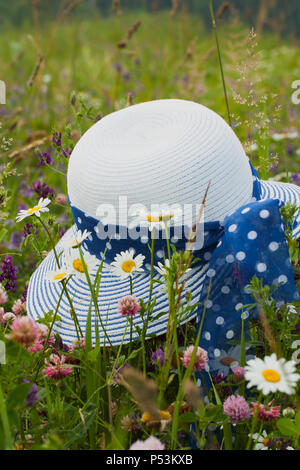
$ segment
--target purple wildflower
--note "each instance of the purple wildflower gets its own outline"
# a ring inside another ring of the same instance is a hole
[[[39,197],[45,198],[49,198],[51,199],[56,196],[56,192],[54,188],[50,188],[47,184],[37,180],[33,182],[32,187],[33,191],[34,191],[37,193],[38,197],[37,199],[41,198]]]
[[[157,351],[153,352],[151,356],[151,361],[156,364],[160,363],[160,366],[163,366],[164,362],[164,353],[160,347]]]
[[[291,183],[296,185],[300,186],[300,173],[295,173],[290,176]]]
[[[19,248],[20,245],[23,240],[22,236],[20,232],[13,232],[11,236],[11,238],[8,246],[9,250],[12,250],[16,248]]]
[[[21,203],[18,208],[18,212],[22,211],[20,210],[24,210],[28,209],[28,207],[25,203]]]
[[[61,148],[60,152],[61,156],[66,157],[64,158],[69,158],[70,154],[71,154],[72,150],[68,148]]]
[[[37,237],[39,232],[38,230],[34,231],[34,227],[29,223],[27,223],[24,227],[22,233],[23,237],[25,238],[31,234],[32,234],[34,233]]]
[[[51,157],[49,153],[47,152],[42,152],[44,153],[40,153],[40,161],[38,162],[38,166],[45,166],[46,162],[49,165],[53,165],[54,163],[54,162]]]
[[[16,292],[17,284],[17,268],[14,267],[12,262],[12,258],[10,255],[6,255],[1,264],[0,267],[1,274],[0,275],[0,283],[2,283],[4,287],[7,291]]]
[[[33,190],[27,185],[26,185],[22,187],[21,186],[20,191],[21,195],[25,198],[29,198],[33,196]]]
[[[38,389],[36,384],[33,384],[33,385],[30,390],[27,397],[27,405],[31,407],[32,406],[40,399],[40,397],[38,393]]]
[[[21,296],[21,300],[24,304],[25,303],[27,299],[28,285],[26,285],[23,292],[22,292]]]
[[[60,133],[55,132],[52,138],[52,141],[57,147],[61,147],[62,143],[62,134]]]

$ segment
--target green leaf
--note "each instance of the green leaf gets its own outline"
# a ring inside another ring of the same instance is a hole
[[[33,385],[29,383],[25,383],[17,386],[11,391],[8,397],[7,404],[7,408],[9,409],[13,409],[18,406],[23,404],[25,401],[30,390],[32,386]]]
[[[195,413],[191,412],[186,412],[179,416],[179,422],[184,423],[192,423],[198,420],[198,416]]]
[[[297,427],[293,421],[287,418],[282,418],[277,421],[277,427],[281,433],[285,436],[287,436],[292,437],[300,434],[297,428]]]
[[[135,358],[143,348],[142,347],[138,349],[132,351],[130,355],[128,356],[127,361],[129,362],[130,360]]]

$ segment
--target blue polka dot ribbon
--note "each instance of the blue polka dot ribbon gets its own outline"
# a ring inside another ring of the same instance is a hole
[[[239,343],[241,338],[242,318],[246,332],[250,319],[256,319],[259,313],[257,306],[247,286],[255,275],[262,281],[263,285],[274,286],[272,296],[276,303],[277,308],[288,302],[299,300],[289,253],[284,231],[285,227],[281,216],[280,209],[284,204],[277,199],[261,199],[260,184],[256,171],[251,165],[254,181],[253,196],[252,201],[225,218],[223,226],[223,234],[211,256],[209,266],[200,297],[200,304],[197,317],[198,329],[203,316],[203,321],[199,345],[208,351],[210,360],[210,369],[212,373],[221,371],[227,375],[230,369],[222,363],[222,359],[231,357],[235,363],[239,362],[239,346],[231,346],[234,342]],[[206,311],[204,315],[204,305],[206,305]]]

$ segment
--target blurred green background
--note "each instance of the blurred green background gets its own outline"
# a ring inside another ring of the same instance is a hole
[[[282,35],[299,37],[300,33],[300,2],[297,0],[288,0],[284,2],[281,0],[232,0],[228,2],[221,0],[215,0],[214,4],[217,10],[224,4],[229,3],[232,8],[236,8],[244,22],[256,26],[260,29],[263,28]],[[80,3],[77,9],[73,14],[82,17],[88,17],[91,15],[110,15],[116,8],[118,11],[141,10],[151,12],[171,10],[175,8],[178,10],[184,9],[188,12],[199,15],[207,26],[209,23],[209,14],[206,0],[122,0],[118,1],[110,0],[85,0]],[[0,20],[2,24],[9,24],[20,25],[30,21],[32,3],[37,3],[43,20],[53,19],[61,2],[58,0],[41,0],[33,2],[29,0],[15,0],[10,2],[6,0],[0,0]]]

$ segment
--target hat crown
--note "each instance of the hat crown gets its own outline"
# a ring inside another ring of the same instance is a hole
[[[68,173],[68,192],[71,203],[92,217],[96,217],[97,209],[100,204],[111,204],[122,220],[123,212],[134,204],[142,204],[150,209],[152,205],[170,205],[179,204],[184,210],[184,204],[195,207],[201,203],[208,184],[211,181],[205,209],[205,221],[223,220],[226,216],[251,200],[253,188],[253,181],[248,159],[239,140],[233,131],[221,117],[211,110],[199,104],[183,100],[171,99],[153,101],[137,104],[108,115],[94,125],[84,134],[75,147],[70,158]],[[127,205],[119,207],[119,196],[127,196]]]

